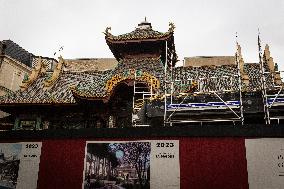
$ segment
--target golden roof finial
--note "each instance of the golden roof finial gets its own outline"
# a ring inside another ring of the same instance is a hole
[[[110,32],[109,32],[111,29],[111,27],[106,27],[105,31],[103,33],[106,35],[110,35]]]
[[[175,23],[169,22],[169,28],[168,32],[174,32],[175,27],[176,28],[174,24]]]

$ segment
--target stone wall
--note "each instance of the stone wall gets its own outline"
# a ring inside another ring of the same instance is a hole
[[[196,67],[201,66],[205,66],[216,65],[214,66],[221,65],[235,65],[235,57],[233,56],[202,56],[198,57],[185,57],[184,60],[184,67],[192,66]]]

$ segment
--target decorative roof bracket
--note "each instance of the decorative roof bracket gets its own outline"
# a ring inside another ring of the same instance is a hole
[[[46,66],[43,62],[41,57],[39,57],[38,64],[33,69],[31,74],[28,78],[28,80],[24,80],[22,81],[22,85],[20,86],[21,90],[24,90],[28,88],[33,82],[37,80],[37,78],[45,74],[46,72]]]
[[[50,79],[46,80],[44,83],[45,87],[50,87],[55,83],[59,76],[62,70],[64,65],[65,65],[64,59],[62,57],[63,56],[58,57],[59,61],[59,62],[55,68]]]

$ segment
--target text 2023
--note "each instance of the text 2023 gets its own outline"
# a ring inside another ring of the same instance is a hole
[[[162,143],[158,142],[160,143],[156,143],[156,147],[174,147],[174,143]]]

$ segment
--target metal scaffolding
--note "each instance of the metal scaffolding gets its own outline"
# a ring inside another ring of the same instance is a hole
[[[266,84],[262,89],[262,94],[266,96],[263,96],[264,107],[264,111],[265,117],[264,117],[266,125],[267,124],[271,124],[271,121],[276,120],[278,125],[279,123],[280,125],[280,120],[283,120],[284,118],[280,113],[279,115],[279,109],[284,107],[284,88],[283,84],[279,85],[276,85],[275,79],[273,76],[273,85],[274,83],[273,89],[268,90]],[[275,75],[273,74],[279,74],[280,76],[280,73],[284,72],[284,71],[277,71],[273,72],[269,72],[269,74]],[[266,81],[266,75],[268,74],[267,72],[263,72],[262,75],[263,80]],[[282,77],[279,78],[282,79]]]
[[[178,103],[174,103],[170,100],[174,97],[172,91],[171,91],[170,95],[165,94],[165,101],[169,100],[168,101],[165,112],[165,118],[166,116],[165,124],[182,123],[200,122],[201,125],[203,121],[204,122],[234,122],[232,123],[239,122],[244,123],[243,110],[241,91],[241,84],[239,84],[239,91],[237,91],[239,95],[239,100],[231,100],[227,101],[222,98],[220,94],[227,92],[234,92],[233,90],[219,91],[209,91],[206,93],[198,91],[191,93],[180,93],[181,96],[184,96],[182,100]],[[202,111],[206,112],[215,111],[218,110],[228,110],[234,115],[229,118],[224,118],[220,117],[215,119],[212,118],[195,120],[191,119],[190,114],[195,111]],[[210,95],[214,95],[219,101],[200,103],[193,102],[189,103],[184,102],[192,95],[206,95],[204,94]],[[178,120],[172,119],[176,113],[188,114],[188,119]],[[205,78],[200,78],[194,81],[198,83]]]
[[[172,76],[173,76],[172,69],[167,69],[167,64],[165,64],[164,75],[164,125],[170,125],[184,123],[193,123],[193,122],[202,124],[204,122],[233,122],[234,125],[236,122],[240,122],[243,126],[244,122],[243,108],[242,97],[242,83],[240,71],[240,67],[239,58],[236,53],[237,74],[230,77],[228,76],[223,76],[229,81],[233,81],[234,79],[238,79],[238,89],[237,91],[233,89],[232,82],[231,85],[231,89],[217,90],[219,91],[214,90],[202,91],[206,86],[208,80],[214,80],[216,81],[221,78],[216,77],[204,78],[192,79],[194,78],[189,78],[185,80],[175,80]],[[174,93],[173,95],[174,87],[176,82],[186,83],[192,85],[194,81],[197,85],[197,90],[193,93],[180,93],[179,95],[184,97],[179,103],[175,103],[172,101],[176,100]],[[217,118],[212,118],[192,119],[191,115],[193,111],[194,112],[199,111],[210,112],[217,111],[222,110],[228,111],[232,113],[232,117],[228,118],[222,118],[222,116]],[[197,103],[184,103],[191,95],[201,95],[206,93],[210,96],[210,94],[215,96],[219,101],[215,102]],[[224,94],[226,92],[236,92],[239,96],[239,100],[231,100],[227,101],[222,98],[220,94]],[[187,118],[179,119],[174,119],[176,114],[181,114]],[[168,95],[168,90],[170,86],[170,92]],[[166,73],[171,70],[170,74]]]
[[[264,67],[264,63],[262,59],[262,51],[260,37],[260,33],[258,33],[258,51],[260,68],[261,78],[261,89],[264,108],[264,116],[265,124],[270,124],[270,116],[267,102],[268,102],[266,87],[267,86],[266,81],[265,71]]]
[[[261,78],[261,88],[263,104],[264,116],[265,124],[270,125],[272,120],[276,120],[279,125],[281,119],[283,121],[284,117],[283,115],[282,117],[283,111],[280,110],[284,108],[284,94],[282,80],[281,73],[283,73],[284,71],[280,71],[271,70],[265,70],[265,66],[264,63],[268,63],[266,59],[264,59],[262,52],[260,36],[260,32],[258,30],[258,41],[259,59]],[[277,76],[278,74],[278,78],[280,81],[280,85],[278,82],[278,85],[275,76]],[[269,81],[269,76],[272,81],[272,83],[270,87],[268,83]]]
[[[153,84],[151,79],[150,91],[148,85],[146,82],[140,81],[137,80],[137,75],[135,71],[135,75],[133,83],[133,102],[132,121],[132,126],[137,126],[135,127],[142,126],[149,126],[148,124],[142,123],[138,115],[138,113],[141,109],[146,99],[149,99],[154,96],[153,89]]]

